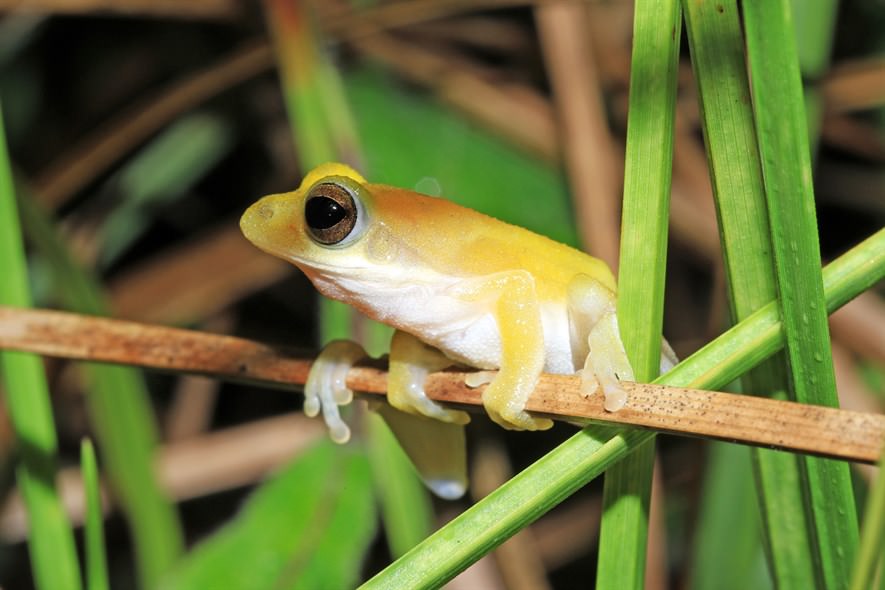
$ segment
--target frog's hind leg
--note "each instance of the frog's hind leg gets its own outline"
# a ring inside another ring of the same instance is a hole
[[[620,410],[627,402],[626,390],[620,385],[621,380],[634,381],[634,374],[621,341],[617,320],[614,294],[602,284],[589,276],[581,274],[574,278],[568,288],[568,306],[571,341],[574,361],[576,367],[583,363],[581,392],[588,396],[601,389],[604,396],[604,408],[609,411]]]
[[[444,499],[453,500],[463,496],[467,488],[467,478],[465,428],[462,424],[454,424],[400,411],[386,404],[373,405],[373,409],[380,414],[413,464],[425,485],[435,494]]]
[[[428,374],[450,366],[454,363],[436,349],[426,345],[416,337],[398,330],[393,336],[390,354],[387,398],[390,405],[379,405],[376,409],[391,429],[427,486],[437,495],[446,499],[457,499],[465,493],[467,484],[464,424],[469,423],[469,416],[463,411],[446,409],[426,396],[423,385]]]

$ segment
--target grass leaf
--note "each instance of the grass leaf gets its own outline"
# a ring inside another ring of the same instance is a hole
[[[81,588],[79,567],[70,522],[62,506],[55,484],[57,453],[57,442],[49,394],[42,362],[39,356],[3,350],[0,354],[0,370],[5,386],[5,400],[16,437],[19,459],[16,474],[19,487],[27,509],[30,529],[29,548],[36,586],[46,590],[75,590]],[[3,121],[0,115],[0,268],[4,269],[0,284],[0,304],[29,307],[31,303],[27,267],[19,222],[12,174],[7,151]]]
[[[788,0],[744,4],[744,13],[755,117],[766,191],[777,282],[793,388],[796,402],[838,407],[822,281],[808,137],[801,81]],[[849,578],[858,543],[857,517],[849,469],[846,463],[814,458],[804,458],[807,475],[806,491],[814,526],[811,537],[818,582],[829,588],[842,587]]]
[[[100,482],[95,452],[91,441],[84,439],[81,444],[81,470],[83,482],[85,502],[85,515],[84,528],[86,567],[87,590],[105,590],[109,589],[106,553],[105,554],[104,522],[101,501]]]
[[[764,187],[752,109],[737,3],[728,0],[715,4],[685,1],[688,37],[702,111],[703,128],[719,221],[720,238],[724,257],[732,320],[737,323],[777,296]],[[813,524],[808,521],[801,484],[805,477],[804,465],[796,456],[756,448],[752,452],[758,494],[771,572],[778,587],[810,587],[814,585],[813,558],[808,538]],[[781,395],[788,387],[783,355],[779,353],[742,377],[743,390],[768,396]],[[740,520],[736,525],[755,526],[755,517]],[[721,555],[718,561],[730,561],[730,556]]]
[[[676,88],[681,22],[681,10],[678,0],[649,0],[636,3],[629,100],[624,198],[617,311],[621,335],[637,381],[646,382],[655,378],[660,370],[667,236],[673,156]],[[603,588],[642,588],[644,579],[649,507],[655,447],[653,438],[638,451],[606,472],[596,587]]]
[[[169,569],[183,550],[182,532],[175,510],[159,487],[153,468],[154,453],[158,439],[152,408],[142,375],[133,368],[88,363],[83,365],[87,381],[87,405],[112,486],[130,525],[136,551],[141,587],[153,588],[160,575]],[[23,222],[30,240],[49,265],[55,289],[68,309],[92,315],[105,315],[106,307],[100,286],[71,257],[48,218],[39,208],[34,199],[22,199],[20,203]]]

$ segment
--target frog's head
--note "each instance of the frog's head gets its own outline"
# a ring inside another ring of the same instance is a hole
[[[247,239],[266,252],[294,263],[303,269],[364,268],[370,261],[376,264],[384,261],[384,225],[373,218],[375,206],[371,192],[362,176],[345,165],[332,163],[319,166],[307,175],[298,189],[292,192],[272,195],[260,199],[245,212],[240,221],[240,227]]]

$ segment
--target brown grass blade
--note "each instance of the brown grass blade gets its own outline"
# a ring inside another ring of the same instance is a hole
[[[573,422],[600,422],[638,426],[672,433],[718,439],[868,463],[877,462],[885,437],[885,415],[862,413],[728,393],[625,382],[629,402],[625,408],[613,413],[604,411],[602,396],[582,397],[579,377],[547,374],[542,376],[526,407],[530,411]],[[25,351],[65,358],[134,365],[164,371],[202,374],[218,378],[292,390],[305,382],[313,359],[262,343],[228,336],[52,311],[0,307],[0,348]],[[477,409],[481,404],[482,388],[470,389],[464,382],[466,372],[444,371],[429,375],[425,388],[430,399]],[[386,373],[376,362],[357,365],[348,373],[347,386],[357,392],[380,395],[386,393]]]

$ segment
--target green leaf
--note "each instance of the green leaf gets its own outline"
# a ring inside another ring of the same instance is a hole
[[[881,570],[885,563],[885,468],[885,453],[879,462],[877,476],[868,497],[865,512],[859,549],[853,570],[849,589],[854,590],[862,590],[873,587],[876,574],[877,567]],[[885,584],[885,578],[880,570],[880,587]]]
[[[744,14],[756,126],[766,191],[777,282],[793,388],[796,402],[838,407],[822,281],[808,137],[801,81],[788,0],[744,4]],[[811,531],[817,581],[827,588],[844,588],[857,550],[858,532],[855,503],[848,464],[842,462],[806,457],[807,490],[814,527]]]
[[[777,296],[763,178],[750,99],[750,91],[737,5],[734,0],[724,0],[715,4],[685,1],[685,10],[688,36],[702,112],[703,129],[719,222],[719,230],[725,264],[732,320],[737,323]],[[812,587],[814,583],[813,559],[808,537],[813,525],[808,519],[802,489],[805,473],[803,461],[792,455],[754,448],[752,455],[766,541],[765,546],[776,585],[780,587]],[[788,387],[783,354],[778,354],[742,377],[743,390],[759,395],[774,396]],[[736,524],[750,527],[756,522],[744,520]],[[729,532],[743,538],[747,533]],[[723,555],[719,561],[731,561]]]
[[[234,520],[194,549],[160,585],[163,590],[216,588],[251,590],[257,588],[325,589],[332,590],[353,587],[358,578],[362,558],[374,534],[376,519],[372,497],[369,463],[365,454],[350,447],[338,447],[324,440],[300,456],[290,465],[255,491]]]
[[[104,523],[101,502],[100,483],[96,458],[92,442],[85,438],[81,444],[81,469],[85,501],[85,516],[84,529],[86,564],[87,590],[105,590],[109,588],[103,524]]]
[[[681,14],[678,0],[645,0],[636,3],[628,117],[626,165],[617,311],[620,331],[637,382],[647,382],[658,376],[660,368],[668,218],[673,155],[675,109]],[[597,574],[597,588],[642,588],[644,580],[649,506],[655,447],[653,438],[638,451],[606,472]]]
[[[92,422],[112,486],[129,523],[134,541],[141,587],[153,588],[160,575],[169,569],[181,553],[183,545],[182,534],[175,510],[159,487],[152,467],[158,437],[152,409],[141,372],[127,367],[84,363],[88,394],[86,398]],[[89,275],[73,260],[44,212],[40,210],[35,199],[25,198],[20,201],[23,222],[28,235],[40,255],[48,262],[55,288],[67,308],[91,315],[103,315],[106,310],[103,294],[95,279]]]
[[[70,523],[62,506],[55,484],[57,453],[57,443],[48,389],[41,359],[35,355],[3,350],[0,354],[0,375],[5,385],[5,399],[16,438],[18,457],[16,477],[27,511],[30,530],[29,547],[34,578],[38,588],[49,590],[80,589],[79,567]],[[3,121],[0,115],[0,265],[3,275],[0,281],[0,304],[24,307],[31,306],[27,269],[11,170],[7,151]]]
[[[232,145],[232,133],[230,127],[220,117],[198,112],[188,116],[173,124],[136,155],[105,185],[105,189],[120,199],[100,228],[102,241],[101,265],[108,266],[145,232],[152,219],[150,208],[173,201],[181,197],[228,153]]]
[[[731,444],[714,442],[709,445],[696,532],[693,543],[692,575],[691,588],[695,590],[743,590],[747,588],[763,589],[772,586],[764,566],[759,539],[759,513],[753,481],[753,467],[749,449]],[[761,577],[757,566],[761,562]]]

